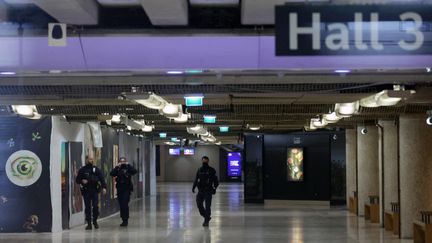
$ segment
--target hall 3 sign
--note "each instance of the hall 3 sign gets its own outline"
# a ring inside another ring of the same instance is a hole
[[[326,5],[290,5],[276,6],[276,56],[299,55],[389,55],[412,54],[432,54],[432,5]]]

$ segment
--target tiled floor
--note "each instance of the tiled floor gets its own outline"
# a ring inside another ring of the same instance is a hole
[[[236,184],[223,184],[214,199],[213,208],[213,218],[208,229],[201,227],[202,220],[195,207],[195,201],[190,184],[162,184],[158,186],[159,192],[158,197],[149,198],[145,200],[132,203],[130,226],[126,229],[119,227],[120,222],[119,215],[100,221],[100,230],[85,231],[83,227],[79,227],[57,234],[0,234],[0,242],[57,242],[104,243],[113,242],[118,243],[141,242],[145,243],[156,242],[178,243],[177,242],[198,243],[222,242],[226,243],[279,242],[301,243],[308,242],[369,242],[373,243],[386,242],[396,243],[413,241],[398,239],[377,226],[365,222],[363,218],[356,218],[340,208],[327,209],[323,208],[268,208],[261,205],[243,205],[242,185]]]

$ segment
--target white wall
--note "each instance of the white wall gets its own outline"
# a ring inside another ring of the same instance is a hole
[[[74,141],[75,142],[83,142],[83,151],[84,151],[85,131],[85,124],[75,123],[69,123],[62,121],[60,117],[52,117],[51,149],[50,156],[51,186],[52,217],[52,232],[58,232],[62,231],[62,203],[61,180],[61,146],[62,142]],[[84,216],[84,212],[77,214],[70,215],[70,227],[71,227],[83,224]],[[75,183],[71,175],[69,183]],[[83,154],[82,162],[84,160],[84,153]]]
[[[219,153],[220,151],[218,146],[199,146],[195,148],[195,156],[186,156],[182,155],[178,156],[173,156],[169,155],[169,146],[161,146],[160,152],[161,152],[161,169],[163,168],[162,164],[164,164],[165,172],[165,181],[170,182],[193,182],[196,175],[197,169],[202,165],[201,158],[204,156],[208,156],[210,160],[210,166],[216,170],[216,171],[219,178]]]

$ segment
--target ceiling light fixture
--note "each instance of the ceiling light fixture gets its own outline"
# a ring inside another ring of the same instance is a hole
[[[249,130],[256,131],[260,130],[262,127],[262,125],[249,125],[248,123],[247,127]]]
[[[172,75],[179,75],[185,73],[183,71],[177,70],[170,70],[172,71],[168,71],[165,73]]]
[[[142,129],[143,132],[152,132],[154,128],[154,125],[144,125],[144,127]]]
[[[13,112],[20,116],[30,119],[40,119],[41,117],[41,115],[39,114],[35,105],[12,105],[12,108]]]
[[[111,122],[118,123],[122,122],[121,121],[121,115],[117,114],[118,115],[113,115],[111,119]]]
[[[191,116],[190,114],[186,114],[182,113],[179,117],[173,119],[175,123],[186,123]]]
[[[187,127],[187,132],[191,134],[195,134],[202,135],[207,133],[208,132],[207,129],[202,126],[203,125],[197,124],[196,126],[192,127]]]
[[[131,99],[140,104],[147,107],[147,108],[152,109],[160,110],[164,108],[167,103],[163,98],[155,94],[150,92],[150,93],[142,95],[127,95],[126,97],[129,99]]]
[[[356,102],[348,103],[339,103],[335,104],[335,111],[337,116],[345,118],[348,117],[350,117],[355,114],[359,111],[359,103],[357,100]]]
[[[2,71],[1,73],[0,71],[0,75],[16,75],[16,72],[8,71]]]
[[[349,73],[352,71],[350,70],[341,69],[333,71],[336,73],[343,74]]]
[[[429,72],[427,73],[432,72],[432,68],[430,67],[426,67],[426,72]]]
[[[183,113],[182,110],[182,106],[180,105],[169,103],[167,104],[166,104],[164,108],[161,110],[163,114],[164,115],[169,118],[177,118]]]
[[[406,99],[410,97],[412,95],[416,93],[414,90],[404,90],[403,87],[397,86],[395,86],[395,90],[384,90],[374,95],[369,96],[360,100],[360,106],[365,107],[373,108],[383,106],[393,106],[398,104],[402,99]]]
[[[324,128],[327,124],[328,126],[328,122],[324,119],[318,118],[312,118],[311,121],[312,126],[318,128]]]
[[[323,115],[323,119],[324,119],[329,123],[336,123],[341,119],[343,118],[341,117],[340,117],[335,113],[337,112],[333,112],[329,114],[325,114]]]

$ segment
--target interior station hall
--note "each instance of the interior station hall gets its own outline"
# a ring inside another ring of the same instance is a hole
[[[158,0],[0,0],[0,242],[104,242],[167,242],[171,243],[266,242],[306,243],[311,242],[350,242],[432,243],[432,0],[426,0]]]

